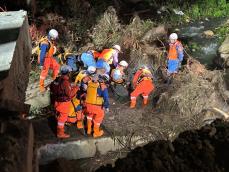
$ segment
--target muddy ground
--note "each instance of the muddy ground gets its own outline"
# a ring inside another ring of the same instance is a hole
[[[143,147],[137,148],[130,153],[126,157],[115,162],[115,166],[113,169],[110,164],[105,167],[101,167],[98,171],[151,171],[164,172],[168,171],[173,172],[179,172],[188,171],[193,172],[197,171],[220,172],[229,171],[228,162],[228,158],[229,154],[228,149],[228,136],[229,126],[228,122],[224,122],[219,120],[220,121],[216,121],[210,125],[206,125],[199,130],[194,130],[186,131],[180,134],[173,142],[164,140],[160,141],[152,142]]]

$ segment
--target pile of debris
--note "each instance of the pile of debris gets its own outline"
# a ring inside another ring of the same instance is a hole
[[[173,81],[169,86],[167,91],[162,94],[158,103],[160,108],[164,113],[173,114],[179,115],[185,117],[191,117],[194,115],[201,114],[203,110],[207,110],[211,109],[215,107],[220,109],[224,111],[228,111],[226,101],[228,99],[226,95],[226,87],[224,79],[224,75],[222,71],[216,71],[218,70],[210,71],[206,70],[204,66],[197,61],[193,59],[187,64],[182,71]]]
[[[115,167],[110,164],[105,166],[100,167],[97,171],[105,172],[106,171],[112,172],[117,171],[143,171],[166,172],[168,171],[173,172],[179,172],[188,171],[192,172],[197,171],[220,172],[229,171],[229,139],[228,141],[229,133],[229,123],[221,120],[217,120],[209,125],[204,126],[199,130],[194,130],[186,131],[180,134],[179,137],[172,142],[167,140],[161,141],[152,142],[142,147],[138,147],[128,154],[126,158],[116,160]]]

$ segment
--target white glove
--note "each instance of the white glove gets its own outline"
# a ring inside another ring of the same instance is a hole
[[[39,68],[38,66],[39,70],[43,70],[43,66],[40,66],[39,64]]]
[[[181,66],[181,61],[179,61],[178,67],[180,70]]]
[[[83,84],[83,88],[86,92],[87,88],[87,85],[85,84]]]
[[[109,113],[107,112],[109,112],[109,108],[105,108],[105,112]]]

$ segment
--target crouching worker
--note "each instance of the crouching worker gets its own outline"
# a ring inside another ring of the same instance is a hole
[[[152,78],[152,74],[148,68],[144,66],[145,67],[140,68],[135,74],[133,80],[133,85],[134,91],[130,94],[131,98],[131,101],[130,108],[134,108],[136,105],[136,101],[137,97],[141,94],[143,97],[143,105],[147,105],[148,101],[149,94],[154,90],[154,86]]]
[[[77,128],[79,129],[83,129],[84,127],[83,123],[84,115],[82,111],[82,106],[79,99],[76,97],[74,97],[71,102],[70,111],[70,112],[67,119],[67,124],[72,124],[76,123]]]
[[[116,68],[112,70],[111,75],[111,80],[115,83],[119,84],[123,84],[125,81],[125,75],[124,70],[128,67],[128,63],[126,61],[122,60],[122,62],[121,60]]]
[[[72,69],[68,66],[67,65],[63,65],[61,68],[61,76],[57,78],[51,83],[50,88],[51,96],[54,97],[54,105],[55,109],[58,114],[57,121],[57,137],[60,138],[67,138],[71,136],[67,134],[66,135],[64,128],[65,123],[67,120],[70,113],[70,107],[72,106],[72,102],[71,101],[73,97],[75,97],[78,87],[76,86],[71,86],[70,80],[68,76]]]
[[[102,75],[98,75],[92,78],[92,79],[88,84],[87,93],[85,103],[86,103],[87,119],[87,133],[89,136],[92,132],[92,121],[94,125],[94,131],[93,136],[94,138],[102,136],[104,132],[102,131],[104,130],[100,130],[100,126],[103,120],[105,112],[103,111],[109,111],[109,100],[108,89],[106,83],[110,82],[109,81],[109,76],[106,74]]]
[[[128,67],[128,63],[126,61],[122,60],[123,61],[120,61],[116,68],[111,71],[111,89],[114,94],[114,97],[118,99],[121,98],[129,99],[129,93],[127,89],[128,87],[127,88],[128,83],[126,81],[127,78],[124,72],[126,71],[124,70]]]

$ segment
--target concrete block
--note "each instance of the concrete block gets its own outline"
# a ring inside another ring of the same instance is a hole
[[[0,96],[1,102],[8,101],[13,101],[17,100],[19,102],[24,103],[25,99],[25,93],[29,78],[30,65],[31,49],[31,42],[29,32],[29,28],[27,15],[27,11],[19,10],[21,11],[3,12],[0,13],[0,38],[1,36],[0,45],[0,86],[1,84],[0,91]],[[8,107],[0,105],[0,109],[6,109],[10,111],[12,107],[9,105]]]

